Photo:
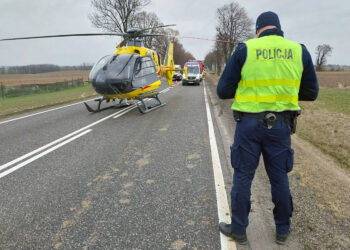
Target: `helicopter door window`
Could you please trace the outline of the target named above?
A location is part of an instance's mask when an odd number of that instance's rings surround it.
[[[155,65],[150,57],[144,57],[140,59],[136,67],[135,76],[135,78],[138,78],[143,77],[156,72],[155,67]]]
[[[133,85],[135,87],[142,87],[158,80],[158,75],[154,73],[156,73],[155,65],[151,57],[147,56],[139,59],[135,68],[135,72],[134,76]]]

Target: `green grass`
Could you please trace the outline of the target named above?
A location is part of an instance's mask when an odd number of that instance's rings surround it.
[[[317,102],[320,106],[321,107],[329,110],[330,111],[334,111],[340,113],[347,114],[345,115],[350,115],[350,89],[345,89],[325,88],[321,88],[320,91],[317,101]]]
[[[39,94],[20,96],[22,97],[16,97],[0,99],[0,118],[15,114],[22,113],[27,111],[41,108],[80,100],[96,95],[95,91],[94,91],[90,85],[85,85],[85,86],[74,88],[64,90],[55,92]]]

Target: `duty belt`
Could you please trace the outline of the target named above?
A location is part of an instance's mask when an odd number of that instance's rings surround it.
[[[244,112],[234,111],[234,118],[236,122],[239,122],[243,116],[254,118],[261,120],[265,123],[268,128],[269,129],[270,129],[274,126],[277,121],[282,121],[286,122],[288,126],[290,126],[291,120],[294,115],[292,114],[295,113],[290,111],[280,112],[272,112],[266,111],[268,112],[252,113],[248,113]]]

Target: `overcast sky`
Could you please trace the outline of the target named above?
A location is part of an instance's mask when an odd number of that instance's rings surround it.
[[[328,59],[328,63],[350,65],[350,0],[309,0],[305,1],[279,0],[236,0],[245,9],[254,22],[260,13],[270,10],[274,11],[279,15],[282,27],[286,38],[305,44],[314,58],[314,52],[317,45],[325,43],[330,44],[334,49],[332,56]],[[0,38],[73,33],[99,32],[99,30],[93,27],[87,15],[93,11],[89,0],[0,0]],[[85,38],[62,38],[39,40],[30,40],[7,42],[0,43],[0,65],[20,65],[46,63],[62,65],[78,65],[84,62],[93,63],[103,56],[114,53],[117,39],[109,37],[87,37]],[[186,36],[215,37],[216,15],[216,9],[233,1],[225,0],[152,0],[152,4],[145,9],[157,14],[161,21],[166,24],[176,24],[180,34]],[[182,39],[183,46],[198,59],[203,59],[213,46],[214,42]]]

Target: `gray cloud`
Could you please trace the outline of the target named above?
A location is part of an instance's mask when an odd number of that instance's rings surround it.
[[[304,43],[313,55],[317,44],[328,43],[335,49],[328,63],[350,65],[350,60],[348,56],[343,56],[350,54],[349,38],[350,4],[349,0],[340,0],[328,1],[322,0],[296,1],[286,0],[282,1],[262,0],[239,0],[238,3],[245,8],[248,14],[254,21],[261,12],[271,10],[279,14],[286,38]],[[92,11],[89,0],[0,0],[0,38],[23,36],[70,33],[99,32],[92,25],[87,16]],[[94,62],[104,55],[114,53],[116,42],[120,39],[104,37],[94,38],[69,38],[8,42],[0,43],[0,65],[18,65],[38,63],[53,63],[61,65],[76,65],[85,62]],[[152,5],[147,7],[147,11],[155,12],[165,24],[176,23],[181,35],[207,37],[215,37],[216,9],[229,2],[224,0],[175,0],[153,0]],[[213,42],[183,39],[182,44],[196,57],[201,59],[213,47]]]

